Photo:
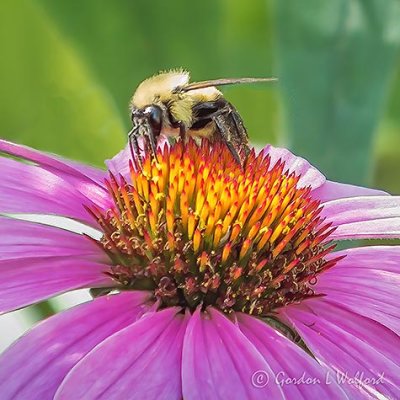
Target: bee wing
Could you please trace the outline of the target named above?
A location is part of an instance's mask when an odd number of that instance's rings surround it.
[[[180,88],[181,91],[185,92],[193,90],[211,87],[236,84],[253,83],[266,82],[277,81],[277,78],[269,78],[227,78],[212,80],[197,82],[191,83],[185,86]]]

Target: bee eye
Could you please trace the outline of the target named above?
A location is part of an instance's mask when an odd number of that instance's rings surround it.
[[[147,108],[148,120],[155,134],[159,134],[161,130],[162,120],[162,111],[160,107],[156,106],[152,106]]]

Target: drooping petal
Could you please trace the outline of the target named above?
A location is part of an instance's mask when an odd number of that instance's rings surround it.
[[[275,165],[278,160],[285,162],[285,166],[290,172],[294,172],[301,177],[298,183],[299,187],[309,186],[313,189],[316,189],[323,185],[326,180],[325,176],[316,168],[313,166],[306,160],[302,158],[295,155],[285,148],[281,148],[275,147],[271,145],[267,145],[263,150],[263,154],[268,154],[271,158],[271,165]]]
[[[397,350],[400,346],[400,337],[384,326],[355,312],[332,303],[327,298],[311,299],[299,305],[292,305],[282,309],[281,316],[288,319],[299,333],[309,349],[318,361],[335,371],[337,381],[351,383],[369,393],[380,393],[390,398],[398,398],[400,394],[400,356]]]
[[[170,308],[165,310],[146,315],[133,324],[111,336],[96,347],[74,367],[66,377],[56,394],[55,399],[127,399],[132,398],[154,400],[162,399],[177,400],[182,400],[181,377],[181,363],[183,338],[187,323],[187,318],[181,314],[177,314],[178,309]]]
[[[347,397],[340,387],[336,382],[327,381],[329,370],[324,366],[319,364],[308,354],[298,346],[268,325],[257,318],[245,314],[239,313],[237,315],[240,329],[263,356],[266,361],[273,372],[273,376],[270,377],[270,384],[275,384],[281,386],[285,399],[302,399],[307,400],[313,398],[333,398],[338,399]]]
[[[86,197],[79,191],[61,178],[39,167],[21,163],[11,159],[0,158],[0,169],[2,173],[0,181],[0,213],[35,213],[54,214],[64,216],[81,220],[88,223],[93,224],[95,219],[86,211],[83,205],[92,205],[92,200]]]
[[[355,197],[368,196],[384,196],[389,194],[380,190],[363,187],[342,183],[330,181],[326,181],[326,182],[312,192],[316,199],[318,199],[323,202],[325,202],[343,198]]]
[[[392,330],[400,336],[400,309],[399,305],[400,291],[400,246],[372,246],[368,247],[349,249],[334,253],[327,258],[331,258],[345,255],[346,257],[338,262],[335,267],[319,276],[315,289],[318,293],[326,294],[329,300],[338,304],[366,317],[374,320]]]
[[[12,163],[7,163],[7,159],[0,157],[0,167],[2,171],[2,178],[8,175],[7,166],[12,170],[9,172],[18,174],[14,178],[18,181],[20,185],[26,185],[40,189],[40,185],[33,186],[28,180],[24,180],[24,175],[27,179],[32,175],[40,173],[41,177],[37,177],[36,181],[41,180],[42,184],[44,180],[55,190],[57,182],[58,186],[62,182],[67,183],[66,193],[70,193],[72,187],[74,192],[78,192],[86,199],[100,207],[109,207],[111,204],[111,199],[104,185],[104,179],[106,176],[106,172],[99,169],[81,164],[54,156],[23,146],[2,140],[0,140],[0,152],[1,152],[36,163],[36,166],[23,164],[15,161]],[[57,194],[52,191],[48,195]]]
[[[101,297],[58,314],[39,324],[17,341],[0,356],[0,391],[2,400],[21,399],[39,400],[44,399],[52,399],[57,389],[68,372],[90,351],[109,336],[117,332],[136,321],[147,309],[145,303],[149,294],[145,292],[125,292],[120,294]]]
[[[341,199],[324,203],[321,215],[326,218],[326,223],[330,222],[338,229],[329,236],[333,240],[373,238],[396,238],[400,237],[400,196],[370,196],[368,197],[360,197]]]
[[[5,260],[20,259],[22,263],[24,258],[37,258],[49,256],[63,256],[67,257],[72,256],[78,257],[81,259],[91,259],[101,261],[106,261],[106,256],[93,241],[82,235],[58,228],[37,223],[14,219],[0,216],[0,260]]]
[[[279,385],[268,381],[268,377],[272,377],[272,371],[256,348],[236,326],[218,311],[209,308],[206,313],[195,311],[190,320],[185,337],[183,350],[182,371],[183,398],[187,400],[229,399],[248,400],[269,398],[276,399],[283,398],[283,394]]]
[[[22,259],[6,260],[0,261],[0,313],[11,311],[65,292],[71,290],[88,287],[101,287],[109,285],[113,281],[103,273],[109,268],[104,264],[82,259],[78,257],[61,257],[53,256],[38,258],[32,257]]]
[[[78,178],[86,180],[88,178],[94,182],[102,185],[103,181],[106,176],[106,172],[100,169],[62,158],[59,156],[39,151],[32,148],[0,139],[0,152],[30,161],[55,174],[67,180],[72,177]]]

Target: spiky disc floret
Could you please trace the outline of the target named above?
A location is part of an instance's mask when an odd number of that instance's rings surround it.
[[[108,272],[120,290],[141,289],[151,290],[161,307],[180,305],[191,310],[200,305],[212,305],[225,312],[239,311],[264,316],[279,307],[315,295],[312,287],[319,273],[333,265],[335,261],[326,261],[323,257],[335,247],[327,242],[331,229],[320,217],[321,208],[318,201],[312,199],[309,188],[298,188],[299,176],[287,171],[284,164],[279,161],[273,165],[268,155],[251,153],[243,167],[237,164],[224,144],[211,144],[205,140],[199,145],[191,140],[185,144],[181,142],[159,149],[156,159],[146,154],[142,168],[131,165],[129,183],[121,176],[110,176],[107,184],[116,206],[108,210],[92,210],[104,233],[100,243],[111,259],[113,265]]]

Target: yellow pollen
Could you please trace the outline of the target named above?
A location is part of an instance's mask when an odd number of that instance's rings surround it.
[[[203,251],[201,255],[198,260],[199,266],[200,273],[201,272],[203,272],[209,260],[209,258],[207,252]]]
[[[196,253],[199,251],[202,237],[202,233],[201,233],[200,229],[196,228],[196,229],[194,233],[193,244],[194,252]]]
[[[243,242],[239,257],[239,259],[243,259],[248,252],[251,246],[252,242],[250,239],[247,239]]]
[[[228,258],[228,257],[230,254],[232,246],[232,244],[233,243],[229,242],[224,246],[221,259],[222,263],[225,263]]]
[[[191,210],[189,215],[188,218],[188,238],[191,239],[192,239],[194,230],[195,228],[196,222],[196,218],[192,210]]]

